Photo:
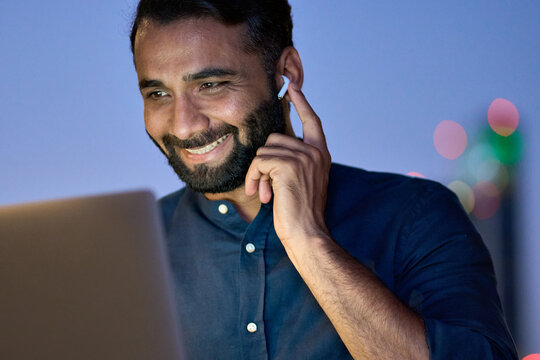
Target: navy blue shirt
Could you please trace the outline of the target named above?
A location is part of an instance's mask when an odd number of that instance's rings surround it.
[[[432,359],[517,359],[514,344],[504,321],[489,253],[453,193],[435,182],[391,174],[369,172],[340,165],[332,164],[325,219],[333,239],[350,254],[373,271],[399,299],[422,316],[426,326],[426,336]],[[170,259],[175,282],[179,319],[189,359],[347,359],[351,357],[337,333],[288,258],[273,226],[272,204],[263,205],[251,224],[244,221],[231,203],[224,201],[209,201],[203,195],[185,188],[160,200],[167,234]]]

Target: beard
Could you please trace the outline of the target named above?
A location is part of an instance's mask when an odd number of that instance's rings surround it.
[[[221,193],[234,190],[244,184],[246,175],[259,147],[264,146],[270,133],[285,133],[286,124],[282,104],[273,93],[275,89],[271,89],[271,99],[264,101],[246,117],[242,123],[247,139],[245,144],[239,140],[239,128],[229,124],[225,124],[216,129],[209,129],[189,139],[182,140],[171,134],[165,135],[162,140],[167,152],[162,151],[168,159],[169,164],[178,176],[188,187],[197,192],[206,193]],[[227,134],[232,137],[233,148],[222,164],[215,166],[209,166],[205,164],[195,164],[192,170],[186,165],[178,154],[176,149],[201,147],[217,140]],[[161,149],[154,139],[152,139],[157,146]]]

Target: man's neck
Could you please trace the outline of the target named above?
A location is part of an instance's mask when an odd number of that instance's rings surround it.
[[[238,188],[229,192],[221,193],[206,193],[204,194],[207,199],[212,201],[221,200],[226,200],[232,203],[235,207],[237,211],[244,220],[250,223],[255,217],[258,214],[261,204],[258,193],[257,193],[252,196],[248,196],[245,194],[244,185]]]

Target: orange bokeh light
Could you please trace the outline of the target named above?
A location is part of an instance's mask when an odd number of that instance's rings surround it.
[[[532,354],[528,355],[521,360],[540,360],[540,354]]]

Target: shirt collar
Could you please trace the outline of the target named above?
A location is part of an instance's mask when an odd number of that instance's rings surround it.
[[[205,197],[204,194],[194,191],[188,187],[186,187],[186,195],[192,199],[196,210],[201,212],[207,219],[217,226],[231,233],[243,234],[250,224],[242,218],[232,203],[226,200],[210,200]],[[272,201],[270,203],[261,205],[259,212],[251,224],[254,225],[273,220],[272,219],[273,206]]]

